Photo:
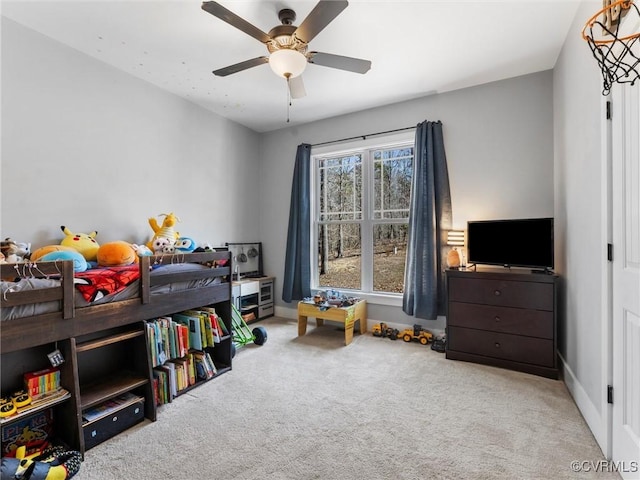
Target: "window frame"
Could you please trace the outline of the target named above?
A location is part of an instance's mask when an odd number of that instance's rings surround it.
[[[409,146],[413,148],[415,153],[415,131],[412,129],[393,134],[379,135],[366,138],[327,145],[312,148],[311,157],[312,166],[311,170],[311,249],[311,291],[324,289],[317,284],[319,277],[317,255],[319,217],[320,218],[318,195],[320,194],[319,161],[323,159],[332,158],[354,154],[362,154],[362,180],[364,193],[362,200],[362,218],[358,220],[349,220],[345,223],[356,223],[361,224],[361,290],[356,290],[341,288],[340,290],[359,296],[371,303],[394,306],[401,306],[403,293],[389,293],[373,291],[373,261],[364,261],[364,259],[373,259],[373,229],[375,224],[408,224],[408,218],[373,218],[374,200],[374,189],[371,182],[374,170],[374,163],[370,155],[372,151],[405,147]]]

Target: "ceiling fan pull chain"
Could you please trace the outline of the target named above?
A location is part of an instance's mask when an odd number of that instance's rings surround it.
[[[286,76],[287,86],[287,116],[286,123],[290,123],[290,107],[292,104],[290,90],[290,83],[289,85],[290,80],[290,76]]]

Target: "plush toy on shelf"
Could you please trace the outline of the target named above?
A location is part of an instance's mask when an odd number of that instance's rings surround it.
[[[162,237],[168,239],[168,240],[172,246],[179,237],[179,233],[175,231],[175,225],[181,220],[172,212],[168,214],[161,214],[164,218],[161,226],[155,218],[149,218],[149,224],[154,232],[152,239],[146,244],[151,250],[155,251],[154,242],[157,238]]]
[[[64,225],[60,227],[66,237],[60,242],[61,245],[73,248],[74,249],[84,256],[87,261],[95,261],[99,246],[98,242],[94,239],[97,235],[97,231],[93,231],[89,234],[81,233],[75,233],[71,231]]]

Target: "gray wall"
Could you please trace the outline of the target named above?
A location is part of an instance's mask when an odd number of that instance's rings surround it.
[[[11,21],[2,16],[2,198],[1,238],[9,236],[18,241],[30,241],[36,246],[59,243],[63,236],[59,226],[64,225],[77,232],[99,231],[97,241],[125,240],[136,243],[146,242],[153,234],[146,219],[173,211],[182,219],[177,230],[199,242],[254,241],[258,238],[258,134]]]
[[[455,228],[466,228],[466,220],[553,216],[553,138],[552,71],[546,71],[524,76],[378,108],[264,134],[262,139],[261,186],[261,237],[269,251],[265,254],[267,270],[281,279],[283,274],[291,181],[297,144],[305,142],[312,144],[416,125],[424,120],[442,120],[451,187]],[[400,307],[378,306],[371,304],[368,313],[371,321],[379,320],[408,324],[414,323],[414,318],[404,315]],[[279,315],[294,316],[293,306],[281,300],[282,282],[276,282],[276,298]],[[444,328],[444,323],[440,321],[428,325],[435,328]]]
[[[607,290],[606,241],[606,194],[603,180],[606,176],[603,148],[604,120],[601,73],[587,45],[579,35],[585,21],[603,6],[598,0],[581,4],[554,70],[555,173],[556,269],[561,276],[563,284],[559,349],[564,362],[564,379],[601,448],[606,451],[606,423],[607,409],[605,397],[607,380],[606,363],[607,322],[606,301]]]

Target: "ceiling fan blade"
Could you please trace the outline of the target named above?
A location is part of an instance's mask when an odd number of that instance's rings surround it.
[[[295,31],[296,37],[304,42],[308,43],[333,20],[348,6],[348,1],[330,1],[323,0],[318,3]]]
[[[307,55],[309,63],[310,63],[353,72],[363,74],[367,72],[371,67],[371,61],[349,57],[319,52],[311,52]]]
[[[302,98],[306,96],[306,92],[301,74],[299,76],[288,79],[288,84],[291,98],[295,99]]]
[[[269,59],[266,55],[232,65],[213,71],[214,75],[223,77],[232,74],[254,67],[263,64],[268,63]]]
[[[202,9],[234,27],[255,38],[265,44],[271,40],[271,37],[264,32],[221,5],[214,1],[205,1],[202,5]]]

